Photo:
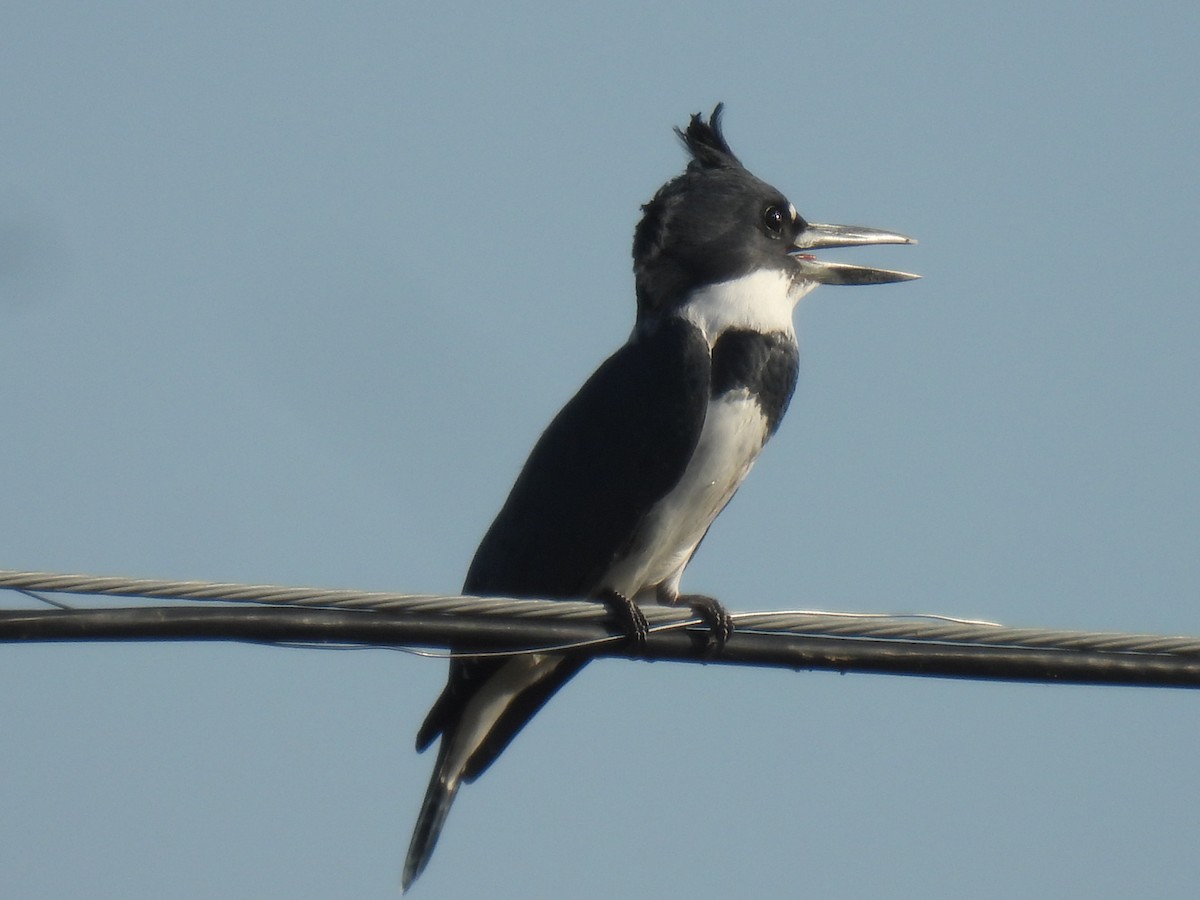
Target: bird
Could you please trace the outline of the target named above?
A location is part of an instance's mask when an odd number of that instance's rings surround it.
[[[642,208],[632,247],[636,302],[635,324],[626,342],[597,369],[542,433],[475,554],[463,586],[464,595],[601,600],[610,608],[635,649],[646,636],[643,602],[691,607],[709,627],[709,652],[717,651],[732,632],[732,618],[719,602],[705,595],[681,593],[681,575],[715,519],[733,496],[787,411],[797,380],[799,351],[792,315],[798,301],[821,284],[860,285],[912,280],[914,274],[820,260],[811,250],[859,245],[916,243],[905,235],[877,229],[807,222],[780,191],[756,177],[736,157],[723,134],[723,103],[706,118],[694,113],[686,127],[674,129],[690,156],[683,173],[667,181]],[[427,866],[458,790],[485,772],[532,717],[586,663],[586,657],[558,652],[536,652],[506,657],[452,657],[447,684],[418,731],[416,746],[422,752],[439,739],[436,761],[406,856],[401,885],[406,892]]]

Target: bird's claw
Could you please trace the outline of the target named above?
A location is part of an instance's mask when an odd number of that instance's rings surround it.
[[[704,648],[706,655],[713,655],[721,651],[734,631],[732,616],[716,599],[706,595],[690,594],[677,597],[674,603],[688,606],[709,625],[710,630]]]
[[[648,623],[642,610],[633,600],[618,592],[609,590],[604,592],[600,598],[618,621],[624,631],[630,646],[635,653],[644,649],[649,631]]]
[[[661,589],[658,595],[659,602],[671,606],[688,606],[710,627],[702,650],[706,656],[713,656],[721,651],[734,631],[733,618],[718,600],[710,596],[697,594],[673,594]]]

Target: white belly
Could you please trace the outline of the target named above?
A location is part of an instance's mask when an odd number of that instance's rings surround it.
[[[698,445],[680,482],[654,506],[639,530],[629,554],[616,562],[603,585],[632,599],[665,584],[670,593],[677,592],[679,579],[685,566],[714,519],[732,497],[752,466],[767,438],[767,423],[756,401],[745,390],[728,393],[710,403]]]

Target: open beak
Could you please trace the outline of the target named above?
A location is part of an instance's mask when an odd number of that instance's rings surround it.
[[[897,271],[819,260],[806,251],[817,249],[847,247],[874,244],[917,244],[916,240],[900,234],[876,229],[854,226],[809,223],[798,235],[793,248],[789,252],[799,269],[802,278],[824,284],[844,285],[880,284],[918,279],[919,275]]]

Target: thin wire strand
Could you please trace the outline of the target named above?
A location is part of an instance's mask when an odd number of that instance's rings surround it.
[[[18,588],[10,588],[15,592],[30,598],[45,605],[60,609],[73,609],[69,604],[46,597],[34,591]]]

